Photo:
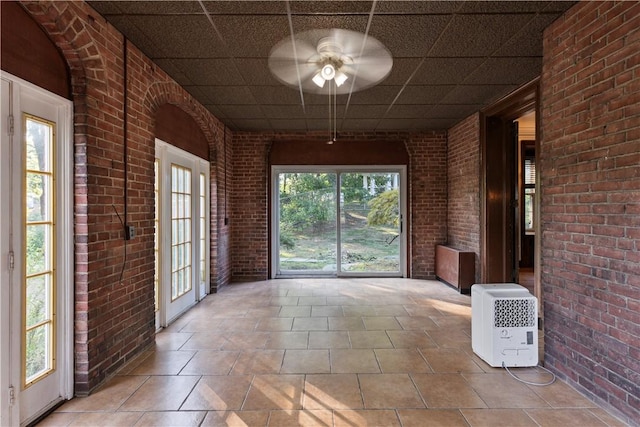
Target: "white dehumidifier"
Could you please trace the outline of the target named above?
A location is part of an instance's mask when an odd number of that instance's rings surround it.
[[[538,306],[537,299],[525,288],[516,284],[474,284],[471,288],[472,326],[472,348],[475,353],[492,367],[523,367],[536,366],[538,362]]]

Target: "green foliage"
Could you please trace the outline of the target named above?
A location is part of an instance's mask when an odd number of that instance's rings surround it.
[[[310,227],[323,228],[324,224],[330,221],[335,221],[335,201],[334,197],[335,187],[335,175],[323,173],[292,173],[281,175],[280,184],[280,208],[281,228],[288,228],[302,229]]]
[[[398,204],[399,196],[398,189],[386,191],[368,202],[370,209],[367,219],[369,225],[373,226],[380,225],[392,225],[398,228],[399,224],[399,208]]]

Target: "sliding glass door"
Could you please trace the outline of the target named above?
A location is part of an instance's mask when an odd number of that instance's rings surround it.
[[[358,169],[334,167],[325,169],[273,168],[272,175],[273,224],[272,261],[273,277],[302,276],[404,276],[404,257],[405,239],[402,231],[404,189],[402,187],[404,171],[403,167]]]

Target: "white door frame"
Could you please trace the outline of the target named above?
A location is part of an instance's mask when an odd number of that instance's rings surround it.
[[[0,165],[2,182],[1,190],[0,213],[3,217],[0,249],[1,255],[0,322],[0,367],[0,425],[26,424],[36,419],[62,400],[69,399],[73,396],[73,341],[74,295],[73,256],[73,117],[72,102],[1,70],[2,88],[2,141],[3,151]],[[22,111],[28,108],[28,113],[56,122],[55,184],[56,264],[56,323],[57,339],[55,349],[55,373],[23,391],[22,381],[22,281],[24,266],[22,260],[22,234],[21,230],[24,193],[22,186],[22,149],[23,126]],[[35,386],[49,379],[56,385],[48,385],[49,397]],[[9,115],[13,116],[11,124]]]
[[[159,235],[159,266],[158,279],[160,284],[158,297],[159,305],[156,322],[156,328],[162,328],[167,326],[208,294],[208,286],[210,274],[210,240],[209,236],[210,222],[209,183],[210,177],[209,173],[210,167],[209,162],[159,139],[155,140],[156,159],[158,159],[158,180],[159,188],[157,193],[159,197],[159,226],[160,230],[156,230]],[[191,277],[193,289],[178,299],[179,303],[170,310],[171,298],[170,286],[171,280],[171,251],[165,248],[171,248],[171,196],[167,197],[167,193],[171,188],[171,167],[173,163],[191,169],[191,204],[192,220],[191,233],[192,251],[191,255],[192,261]],[[200,228],[199,223],[200,201],[200,173],[205,175],[205,217],[206,236],[205,247],[208,251],[204,258],[205,262],[205,279],[202,283],[199,278],[200,266]]]

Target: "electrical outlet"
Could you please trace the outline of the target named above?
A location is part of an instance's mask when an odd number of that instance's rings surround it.
[[[135,227],[131,225],[125,225],[125,240],[130,240],[134,238],[135,236]]]

